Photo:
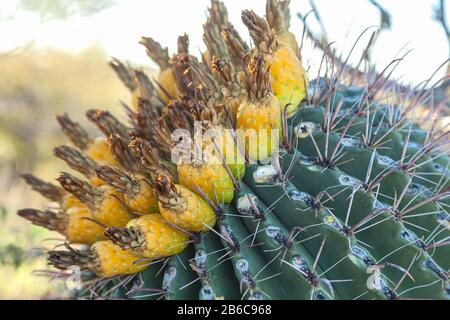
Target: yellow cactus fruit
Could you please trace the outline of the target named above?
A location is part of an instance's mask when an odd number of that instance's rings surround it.
[[[104,186],[98,189],[101,193],[101,196],[98,197],[97,207],[93,210],[93,214],[95,218],[100,222],[108,226],[125,226],[127,222],[133,218],[131,214],[124,207],[122,203],[123,200],[122,195],[113,188],[108,186]]]
[[[222,161],[216,157],[212,157],[212,159],[201,159],[198,163],[194,162],[190,164],[186,164],[180,163],[178,166],[178,173],[179,183],[193,192],[198,193],[197,188],[200,188],[208,198],[215,202],[220,204],[229,203],[233,200],[234,194],[234,188],[233,181],[222,163]]]
[[[153,193],[152,183],[147,179],[142,176],[133,176],[119,169],[106,166],[99,166],[96,170],[99,177],[105,181],[109,185],[114,187],[119,192],[123,194],[124,202],[128,209],[137,215],[141,215],[155,213],[159,211],[158,202]]]
[[[187,246],[189,242],[189,236],[168,225],[159,214],[150,214],[130,221],[125,228],[112,227],[107,229],[105,233],[112,242],[123,249],[132,251],[135,254],[150,259],[161,258],[171,256],[182,252]]]
[[[294,34],[289,31],[290,23],[290,9],[289,11],[290,0],[267,0],[266,7],[266,18],[269,25],[275,32],[277,37],[279,41],[286,44],[293,50],[295,54],[299,56],[299,48],[298,43]]]
[[[135,274],[144,270],[149,266],[148,262],[143,260],[131,252],[114,245],[110,240],[106,240],[95,243],[87,250],[78,250],[66,245],[68,251],[58,250],[53,250],[49,251],[47,256],[48,264],[53,266],[58,269],[65,270],[74,266],[79,266],[81,270],[88,270],[94,272],[97,276],[107,278],[123,275]]]
[[[245,151],[240,148],[234,136],[234,131],[225,129],[221,126],[216,126],[210,130],[206,131],[211,135],[204,137],[202,148],[204,152],[203,157],[203,161],[200,161],[199,166],[203,163],[205,165],[222,164],[226,164],[233,178],[238,181],[242,179],[245,174],[245,159],[244,155]],[[223,174],[222,169],[219,170],[222,172],[218,172],[217,175]],[[224,166],[225,172],[228,172]]]
[[[67,194],[66,194],[62,200],[61,204],[61,208],[64,210],[68,210],[73,207],[80,207],[85,206],[82,202],[73,195],[69,193]]]
[[[62,173],[57,179],[65,190],[71,193],[88,207],[92,213],[95,220],[106,227],[115,226],[124,227],[133,217],[125,207],[123,204],[123,196],[112,187],[106,185],[99,187],[95,187],[85,181],[79,179],[67,173]]]
[[[278,98],[282,107],[288,106],[287,111],[289,117],[294,113],[295,113],[301,101],[306,98],[307,90],[307,81],[306,73],[293,51],[288,46],[280,46],[278,50],[271,55],[265,55],[267,64],[270,65],[270,70],[273,80],[272,88],[275,94]]]
[[[209,94],[211,90],[205,86],[199,86],[196,91],[197,95],[197,99],[193,101],[191,100],[187,102],[187,106],[191,109],[197,122],[194,126],[194,139],[193,160],[189,158],[189,165],[198,165],[205,164],[209,165],[218,164],[225,164],[229,168],[234,179],[241,180],[245,173],[245,164],[244,151],[239,148],[232,129],[226,129],[221,123],[223,119],[220,116],[215,105],[216,98]],[[217,183],[223,183],[228,184],[228,181],[220,181]],[[198,156],[200,149],[202,159]],[[230,190],[227,186],[224,190]],[[210,199],[216,200],[216,196]]]
[[[158,42],[151,38],[147,37],[143,37],[140,42],[146,48],[148,56],[160,67],[160,72],[158,76],[156,91],[158,92],[159,97],[161,97],[166,104],[172,99],[176,99],[180,96],[180,92],[177,86],[177,84],[172,71],[169,64],[169,58],[168,49],[161,46]]]
[[[287,112],[290,117],[296,112],[302,100],[306,98],[307,94],[307,84],[308,82],[306,72],[295,52],[285,43],[279,40],[276,35],[274,30],[270,28],[266,20],[256,15],[253,11],[245,10],[242,15],[242,19],[244,23],[248,28],[251,36],[259,50],[264,54],[265,63],[269,66],[272,79],[272,85],[273,91],[279,100],[280,104],[283,109],[287,107]]]
[[[256,56],[252,58],[248,68],[245,85],[247,90],[247,97],[242,103],[239,108],[236,127],[240,138],[240,142],[244,145],[248,156],[253,160],[262,160],[270,157],[274,151],[278,148],[281,125],[281,111],[279,102],[272,92],[271,85],[271,78],[268,70],[265,65],[264,60],[261,56]]]
[[[179,183],[190,190],[196,193],[202,192],[212,201],[222,204],[231,202],[234,195],[234,190],[233,179],[228,172],[224,164],[225,163],[236,171],[238,170],[236,161],[232,156],[237,153],[236,147],[233,140],[227,140],[227,131],[220,126],[217,114],[212,106],[208,104],[207,99],[195,103],[192,107],[195,113],[195,118],[201,122],[201,125],[194,128],[194,145],[189,158],[181,158],[178,163],[177,168]],[[238,175],[243,174],[240,172],[234,172]]]
[[[70,207],[66,213],[68,217],[68,221],[65,235],[69,241],[73,243],[92,244],[98,241],[107,239],[104,233],[104,228],[91,220],[95,219],[93,215],[90,211],[86,206]]]
[[[224,128],[218,131],[220,132],[214,140],[214,146],[209,146],[215,151],[210,154],[215,154],[218,159],[227,164],[235,180],[240,181],[244,177],[245,173],[245,150],[241,150],[239,140],[233,136],[236,134],[233,130],[228,130]]]
[[[164,97],[162,98],[165,103],[169,102],[171,98],[175,99],[179,97],[180,93],[177,86],[172,70],[173,69],[167,68],[163,70],[159,73],[158,80],[158,84],[159,84],[156,88],[157,91],[160,97]]]
[[[175,185],[168,176],[162,174],[157,176],[154,183],[154,188],[155,194],[158,198],[161,215],[170,223],[188,231],[194,232],[207,231],[215,225],[217,218],[215,212],[208,203],[199,196],[181,185]]]
[[[105,137],[96,137],[85,151],[86,155],[96,162],[101,165],[118,165],[117,161],[111,152],[110,147],[108,141]]]
[[[91,249],[95,254],[98,265],[93,271],[98,275],[104,277],[110,277],[118,275],[130,274],[134,274],[144,270],[148,267],[149,263],[146,261],[140,261],[141,258],[115,245],[110,241],[102,241],[94,244]]]
[[[103,157],[103,159],[96,161],[99,165],[121,166],[130,171],[136,164],[134,160],[136,160],[129,151],[127,146],[129,141],[131,138],[130,134],[131,129],[123,124],[110,113],[108,111],[91,109],[86,112],[87,118],[95,124],[98,128],[109,139],[105,140],[95,140],[94,143],[98,141],[97,149],[92,150],[93,154],[87,153],[93,160]]]
[[[66,211],[53,211],[47,210],[43,211],[32,209],[23,209],[18,211],[18,215],[28,220],[34,224],[59,233],[66,236],[67,240],[72,243],[74,243],[90,245],[98,241],[106,239],[104,235],[104,228],[92,221],[93,217],[91,213],[86,206],[77,207],[73,206]]]

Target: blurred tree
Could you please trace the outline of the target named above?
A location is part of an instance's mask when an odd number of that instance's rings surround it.
[[[44,20],[65,19],[74,15],[81,15],[86,16],[94,14],[112,6],[116,2],[113,0],[94,0],[96,1],[88,0],[20,0],[19,5],[20,9],[37,13]]]

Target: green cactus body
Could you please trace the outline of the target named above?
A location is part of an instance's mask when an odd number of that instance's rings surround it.
[[[280,275],[278,277],[286,292],[288,299],[304,299],[322,297],[330,299],[333,293],[327,291],[318,275],[322,273],[319,267],[313,268],[314,261],[308,252],[301,246],[295,243],[295,239],[289,240],[289,231],[279,220],[275,215],[269,212],[267,206],[264,205],[250,189],[242,183],[241,188],[236,198],[235,205],[239,213],[244,216],[243,221],[253,236],[252,242],[259,246],[267,261],[272,267],[273,272]]]
[[[233,273],[232,267],[228,261],[228,255],[226,255],[226,248],[223,247],[218,237],[213,233],[204,233],[195,245],[195,257],[191,262],[192,269],[196,270],[197,274],[201,278],[202,284],[199,295],[199,300],[236,300],[240,298],[239,293],[239,282],[235,279],[230,279],[223,275],[228,275]]]
[[[164,297],[164,293],[162,289],[162,284],[163,276],[162,271],[163,265],[162,261],[157,263],[153,263],[149,268],[142,272],[138,274],[136,278],[132,281],[126,297],[133,300],[156,300],[160,299]]]
[[[162,283],[162,287],[164,294],[166,300],[197,300],[200,288],[200,284],[194,271],[189,267],[189,259],[194,255],[194,250],[192,246],[189,246],[183,253],[173,256],[169,259],[163,275]]]
[[[240,284],[241,298],[253,300],[265,300],[269,297],[273,299],[287,299],[287,293],[278,284],[277,279],[271,278],[274,274],[271,266],[267,264],[261,251],[255,250],[251,235],[246,228],[236,209],[232,207],[226,207],[222,218],[219,222],[219,226],[223,245],[229,250],[230,259],[233,265],[234,273]]]

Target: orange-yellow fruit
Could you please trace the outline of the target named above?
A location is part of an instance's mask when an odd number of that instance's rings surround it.
[[[100,165],[104,165],[119,166],[117,161],[111,152],[110,147],[106,138],[102,137],[98,137],[90,144],[85,152],[88,157],[95,161]]]
[[[215,145],[212,145],[211,148],[220,160],[224,159],[230,170],[234,178],[238,181],[242,179],[245,174],[245,158],[243,154],[245,151],[239,149],[238,144],[230,130],[223,129],[214,141],[220,151],[220,153],[216,150]]]
[[[297,40],[294,34],[290,32],[285,32],[287,33],[278,34],[278,39],[280,43],[283,43],[289,46],[296,55],[298,55],[299,48]]]
[[[239,108],[236,127],[237,127],[241,143],[245,145],[246,151],[250,158],[254,160],[262,160],[270,157],[274,151],[278,148],[281,131],[281,113],[280,104],[277,98],[272,93],[263,101],[253,101],[245,100]]]
[[[96,220],[103,224],[107,226],[111,226],[124,227],[133,217],[122,204],[119,200],[123,200],[123,196],[119,193],[109,186],[102,186],[101,189],[104,190],[104,194],[103,199],[97,208],[93,211],[93,215]]]
[[[71,194],[66,194],[63,199],[61,205],[63,210],[68,210],[73,207],[83,207],[86,205],[80,201],[80,200],[73,195]]]
[[[242,19],[244,23],[248,28],[251,36],[260,52],[264,55],[265,64],[269,67],[272,80],[272,88],[273,92],[279,100],[280,106],[283,110],[287,107],[287,112],[290,117],[296,111],[301,101],[306,97],[307,91],[307,78],[306,73],[296,53],[287,43],[292,41],[285,38],[280,41],[279,34],[283,34],[288,32],[288,12],[286,7],[280,8],[281,4],[273,3],[268,3],[268,9],[267,13],[273,13],[278,16],[278,27],[278,31],[270,27],[267,20],[257,15],[252,11],[248,10],[244,10],[242,14]],[[280,19],[286,19],[282,23]]]
[[[70,208],[66,211],[67,217],[67,227],[65,233],[67,239],[72,243],[77,243],[91,245],[98,241],[107,239],[104,235],[104,228],[100,226],[91,220],[87,219],[94,219],[92,214],[87,207],[83,205],[78,207],[74,206]]]
[[[234,188],[232,180],[222,163],[223,162],[214,156],[213,159],[209,159],[207,164],[179,164],[177,167],[179,181],[183,186],[196,193],[199,193],[196,187],[197,186],[213,201],[220,204],[225,203],[230,203],[234,196]]]
[[[264,55],[266,65],[270,67],[270,73],[272,77],[272,88],[274,93],[279,100],[280,104],[280,107],[284,109],[288,104],[287,112],[289,116],[293,114],[302,100],[307,96],[307,83],[308,81],[306,73],[299,59],[292,49],[281,41],[277,50],[272,53],[268,53]]]
[[[127,229],[133,230],[139,234],[139,246],[135,248],[132,248],[133,252],[141,256],[152,259],[162,257],[166,257],[177,254],[183,251],[188,246],[189,237],[186,235],[168,225],[159,214],[150,214],[130,221],[127,225]]]
[[[180,96],[180,92],[178,88],[171,68],[168,68],[161,71],[158,77],[158,81],[160,85],[165,89],[163,91],[159,86],[155,86],[158,94],[163,100],[166,104],[169,103],[170,99],[176,99]],[[166,95],[169,94],[171,98],[170,98]],[[165,90],[167,94],[164,92]]]
[[[39,210],[27,208],[26,209],[22,209],[17,212],[19,216],[29,221],[35,225],[57,232],[65,236],[68,242],[80,244],[90,245],[100,240],[105,240],[104,229],[94,222],[92,214],[87,207],[82,205],[78,207],[74,206],[66,210]]]
[[[139,184],[139,188],[138,192],[132,195],[124,195],[124,200],[127,207],[138,214],[148,214],[160,212],[159,211],[158,201],[154,195],[153,190],[151,185],[143,179],[138,179]]]
[[[199,196],[182,185],[175,185],[176,191],[179,196],[174,202],[172,207],[170,203],[165,203],[160,200],[159,204],[161,215],[170,223],[178,226],[183,229],[194,232],[207,231],[214,227],[216,220],[216,214],[209,204]]]
[[[91,250],[96,256],[95,262],[96,266],[93,270],[98,276],[105,277],[110,277],[129,274],[134,274],[144,270],[148,267],[148,261],[139,261],[139,257],[131,252],[123,249],[115,245],[110,241],[101,241],[94,244],[91,248]]]

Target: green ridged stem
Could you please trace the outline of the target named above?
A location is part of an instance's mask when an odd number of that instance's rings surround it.
[[[420,288],[410,292],[411,297],[418,297],[431,296],[437,299],[444,299],[445,293],[441,287],[440,279],[434,272],[420,267],[425,261],[424,255],[420,255],[422,251],[412,242],[401,236],[405,229],[401,224],[394,221],[389,213],[382,212],[370,221],[373,226],[357,234],[357,238],[366,245],[359,245],[373,255],[377,261],[389,255],[389,262],[407,269],[414,257],[419,256],[419,262],[415,263],[410,272],[417,282],[413,283],[408,277],[403,281],[399,289],[399,293],[412,286],[425,285],[437,280],[436,285]],[[379,202],[362,190],[355,191],[352,189],[358,185],[357,181],[346,175],[336,169],[332,170],[310,163],[307,160],[287,154],[283,162],[285,171],[294,160],[291,182],[298,188],[314,195],[326,189],[333,198],[332,207],[337,217],[344,221],[348,220],[347,226],[352,226],[365,218],[380,206]],[[384,268],[385,275],[394,283],[398,283],[403,273],[394,268]],[[371,250],[367,249],[367,245],[371,246]],[[314,180],[314,184],[307,183]]]
[[[228,249],[235,275],[239,282],[241,287],[240,293],[242,299],[257,300],[278,299],[287,299],[287,293],[279,285],[278,279],[270,278],[275,274],[270,266],[266,266],[267,263],[262,254],[255,246],[252,246],[252,238],[235,208],[231,206],[224,207],[224,214],[221,218],[218,224],[219,229],[222,235],[221,240],[224,246]],[[233,239],[233,243],[238,245],[231,245],[225,239],[225,233],[229,239]],[[258,279],[268,279],[265,281],[258,281]],[[259,277],[255,280],[256,274]]]
[[[191,244],[186,250],[179,254],[171,257],[169,259],[163,275],[162,288],[165,291],[165,300],[194,300],[198,299],[198,295],[200,288],[200,282],[195,280],[198,278],[189,265],[189,261],[194,255],[194,250]]]
[[[340,135],[332,133],[327,134],[321,131],[316,131],[310,136],[300,139],[298,143],[298,149],[308,156],[313,157],[317,157],[318,153],[315,146],[317,145],[322,155],[327,155],[326,146],[328,143],[328,155],[342,140],[341,155],[338,164],[339,169],[353,177],[370,183],[374,180],[379,183],[380,188],[375,191],[379,194],[378,199],[382,202],[392,205],[397,196],[401,195],[410,182],[411,177],[403,172],[395,168],[396,162],[388,157],[380,155],[375,151],[361,147],[360,141],[350,138],[345,138],[340,141]],[[435,216],[424,216],[420,219],[427,222],[425,228],[430,227],[434,228],[437,220]],[[431,210],[421,212],[439,212],[438,207]],[[367,176],[370,169],[370,177]],[[443,201],[449,201],[448,198]],[[420,212],[415,213],[420,214]]]
[[[131,291],[127,298],[135,300],[156,300],[160,299],[164,297],[164,293],[162,290],[163,266],[161,262],[153,263],[145,270],[139,273],[136,277],[132,283],[131,287]]]
[[[288,181],[269,183],[259,183],[255,177],[259,166],[254,165],[247,168],[246,182],[260,199],[266,203],[273,203],[271,208],[276,215],[288,229],[299,227],[303,229],[299,234],[302,245],[311,253],[321,253],[318,263],[322,270],[328,271],[324,274],[330,280],[350,280],[332,283],[340,299],[351,299],[358,298],[371,299],[376,298],[381,299],[385,296],[378,291],[367,287],[368,276],[367,271],[367,266],[362,259],[353,254],[348,237],[341,232],[340,227],[343,223],[326,207],[322,206],[314,208],[314,197],[298,190],[293,184]],[[326,237],[322,250],[322,235]]]
[[[380,182],[380,188],[375,192],[379,193],[378,199],[386,204],[393,205],[394,199],[402,194],[404,190],[410,183],[410,177],[401,171],[394,169],[395,161],[385,156],[381,156],[377,153],[368,149],[360,147],[361,143],[357,139],[345,138],[342,144],[342,155],[338,162],[339,162],[338,168],[358,179],[365,181],[369,167],[371,171],[369,182],[378,177],[383,177]],[[317,151],[315,145],[317,145],[322,155],[325,155],[326,145],[328,144],[328,150],[333,150],[340,141],[340,135],[333,133],[328,134],[321,131],[315,131],[312,135],[299,140],[298,149],[307,155],[313,157],[317,157]],[[416,224],[430,231],[436,227],[437,223],[437,215],[443,210],[433,203],[428,203],[411,212],[411,215],[418,215]],[[445,254],[449,251],[449,246],[439,247],[435,260],[440,264],[444,261],[447,262],[443,267],[448,264],[448,259]],[[416,199],[411,199],[411,197],[405,196],[399,207],[401,210],[406,203],[411,207],[425,200],[424,196],[420,196]],[[419,233],[419,237],[429,235],[418,228],[413,228]],[[432,172],[431,168],[422,167],[422,172]],[[431,177],[439,177],[436,175],[428,177],[432,180],[436,180]],[[430,215],[420,215],[424,213],[435,213]],[[413,181],[422,180],[414,177]],[[432,194],[427,196],[432,198]],[[444,201],[449,201],[447,197]],[[433,164],[433,161],[427,164]],[[436,183],[442,183],[440,180]]]
[[[333,299],[332,295],[323,285],[320,278],[316,276],[322,273],[318,266],[313,270],[313,260],[308,252],[293,240],[289,242],[289,230],[277,219],[275,215],[267,210],[268,209],[242,181],[240,188],[235,197],[235,205],[237,209],[243,216],[243,221],[253,236],[252,242],[256,243],[266,258],[267,264],[271,266],[273,271],[277,275],[278,281],[282,283],[283,287],[287,293],[289,299],[315,299],[318,297],[321,299]],[[248,204],[252,201],[252,205]],[[254,216],[257,214],[262,216]],[[258,213],[254,212],[256,209]]]
[[[380,111],[375,109],[367,116],[354,116],[353,113],[347,115],[339,116],[333,131],[337,133],[342,133],[347,124],[352,121],[351,125],[346,130],[346,136],[356,139],[362,140],[366,134],[370,135],[372,143],[376,143],[375,146],[380,155],[386,156],[400,163],[400,159],[405,165],[423,146],[412,139],[413,131],[409,135],[409,128],[407,134],[403,135],[397,130],[393,130],[386,125],[382,125],[386,120],[385,111]],[[416,166],[414,170],[414,182],[424,185],[428,187],[432,187],[442,182],[443,175],[449,176],[448,169],[450,165],[450,158],[444,153],[433,153],[423,155],[417,159],[414,158]],[[303,122],[313,122],[317,124],[323,124],[325,116],[325,108],[321,107],[304,107],[291,119],[290,124],[294,127]],[[443,183],[446,187],[450,185],[449,179]],[[412,123],[406,122],[404,126],[410,127]],[[366,127],[369,123],[369,131],[367,132]],[[404,144],[409,142],[405,149]],[[329,149],[333,150],[330,145]],[[380,114],[384,115],[382,118]]]
[[[226,275],[232,274],[233,270],[231,265],[227,259],[226,250],[222,245],[217,236],[212,232],[200,234],[200,241],[195,244],[195,257],[191,261],[191,266],[197,270],[202,282],[202,288],[200,289],[199,298],[201,300],[235,300],[240,299],[239,292],[239,282],[234,278],[230,279]]]

